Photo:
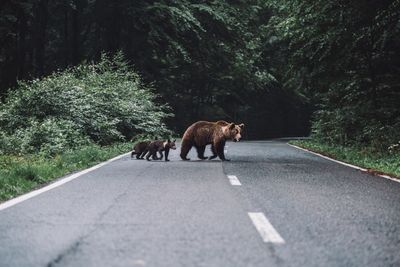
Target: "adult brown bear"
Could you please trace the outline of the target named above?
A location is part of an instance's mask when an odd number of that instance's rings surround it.
[[[206,145],[211,144],[211,148],[213,155],[208,159],[213,159],[218,156],[222,161],[229,160],[225,158],[224,151],[225,142],[230,139],[235,142],[240,141],[241,137],[241,131],[243,130],[244,124],[243,123],[238,125],[234,123],[229,123],[225,121],[210,122],[206,121],[198,121],[190,126],[185,132],[182,139],[181,150],[181,155],[182,160],[190,160],[187,156],[188,153],[193,146],[196,148],[198,154],[198,158],[203,159],[207,159],[204,155]]]

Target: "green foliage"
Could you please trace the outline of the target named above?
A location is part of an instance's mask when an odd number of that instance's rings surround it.
[[[280,73],[264,51],[264,42],[267,35],[265,30],[271,16],[270,8],[266,2],[261,0],[233,1],[220,0],[212,1],[198,1],[188,0],[166,1],[162,0],[148,1],[144,0],[94,1],[75,0],[67,1],[44,1],[22,0],[17,3],[5,2],[0,10],[0,22],[4,22],[4,31],[0,25],[0,39],[4,40],[5,48],[0,51],[0,95],[16,79],[38,77],[55,70],[67,68],[84,60],[96,60],[100,58],[103,51],[113,54],[121,49],[147,82],[153,83],[164,104],[168,103],[176,117],[166,121],[175,131],[181,133],[194,121],[202,119],[217,120],[244,121],[248,125],[252,138],[271,136],[272,131],[283,134],[289,134],[290,125],[300,120],[297,115],[304,104],[288,90],[282,95],[282,87],[278,80]],[[100,130],[104,128],[112,128],[118,121],[107,121],[110,125],[96,121],[100,133],[108,134],[94,139],[116,139],[117,132],[109,133]],[[278,102],[285,111],[281,111],[255,102],[273,103]],[[268,114],[267,118],[261,122],[256,118],[260,114]],[[155,130],[159,126],[150,122],[149,126]],[[279,99],[284,94],[290,99]],[[268,119],[270,127],[263,126]],[[308,115],[301,120],[303,125]],[[277,117],[272,124],[271,117]],[[273,49],[273,54],[280,49]]]
[[[0,156],[0,202],[17,196],[27,192],[41,185],[66,174],[77,170],[86,168],[125,152],[131,149],[132,144],[130,143],[120,143],[105,147],[101,147],[93,144],[82,147],[72,150],[65,151],[61,154],[55,157],[51,158],[38,155],[30,156],[18,156],[4,155]]]
[[[373,148],[369,148],[352,146],[347,146],[329,145],[324,142],[320,142],[317,140],[299,140],[297,141],[289,141],[293,144],[330,157],[336,159],[352,164],[368,169],[374,173],[386,173],[400,178],[400,152],[399,150],[391,152],[385,151],[377,151]]]
[[[120,53],[111,59],[104,54],[98,64],[83,64],[43,78],[27,82],[20,82],[18,86],[9,96],[5,102],[0,108],[0,125],[1,133],[0,150],[9,153],[32,153],[39,152],[45,155],[54,155],[68,149],[82,146],[93,142],[102,145],[108,145],[118,141],[129,140],[135,135],[142,133],[164,135],[170,134],[162,121],[170,115],[167,106],[158,104],[156,97],[151,88],[143,84],[138,74],[132,72]]]
[[[47,118],[40,122],[31,118],[25,128],[18,128],[8,134],[2,133],[2,138],[0,142],[0,147],[3,152],[8,153],[32,153],[39,152],[45,155],[53,155],[61,152],[67,149],[89,144],[90,142],[89,138],[85,137],[83,133],[78,130],[77,126],[70,121],[65,119]]]
[[[281,80],[285,87],[307,97],[317,108],[313,122],[313,135],[320,140],[343,145],[361,144],[383,150],[400,140],[400,59],[400,26],[400,4],[399,0],[345,2],[325,1],[321,0],[309,2],[297,0],[283,1],[272,0],[268,2],[274,14],[269,23],[267,37],[275,39],[284,58],[280,71],[284,74]]]

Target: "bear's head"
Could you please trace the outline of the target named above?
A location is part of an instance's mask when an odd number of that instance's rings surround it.
[[[163,146],[167,146],[171,149],[175,150],[176,148],[176,143],[175,145],[176,140],[175,138],[172,142],[169,138],[166,142],[166,145]]]
[[[242,131],[244,127],[244,125],[243,123],[239,124],[231,123],[230,124],[224,127],[223,128],[225,138],[230,139],[235,142],[236,142],[240,141],[242,137],[241,134]]]

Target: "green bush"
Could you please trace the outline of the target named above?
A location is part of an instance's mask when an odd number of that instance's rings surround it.
[[[102,145],[107,145],[120,141],[129,140],[134,136],[139,134],[160,135],[167,135],[171,134],[162,121],[172,115],[168,112],[169,106],[157,104],[157,96],[153,92],[152,88],[144,84],[138,74],[130,69],[129,65],[125,61],[121,53],[111,58],[104,54],[98,64],[83,64],[49,76],[31,81],[19,82],[18,86],[0,107],[0,152],[7,153],[42,153],[46,155],[58,154],[65,150],[95,143]]]
[[[316,112],[312,128],[312,135],[314,139],[333,144],[357,146],[363,145],[374,149],[377,151],[387,151],[391,147],[400,141],[400,119],[388,119],[386,123],[383,123],[376,119],[370,119],[365,115],[351,107],[343,107],[345,108],[334,110],[321,110]]]

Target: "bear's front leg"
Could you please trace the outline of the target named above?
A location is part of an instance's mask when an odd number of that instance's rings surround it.
[[[169,153],[169,149],[166,149],[165,152],[165,161],[169,161],[168,157]]]
[[[213,144],[211,146],[211,151],[213,155],[208,158],[210,160],[215,159],[218,155],[216,150]]]
[[[215,147],[216,147],[217,153],[219,157],[222,161],[230,161],[230,159],[226,159],[224,153],[224,151],[225,141],[220,141],[222,142],[217,143]]]
[[[195,146],[198,154],[198,158],[202,160],[207,159],[207,157],[204,157],[204,154],[206,146],[204,145],[200,146]]]

